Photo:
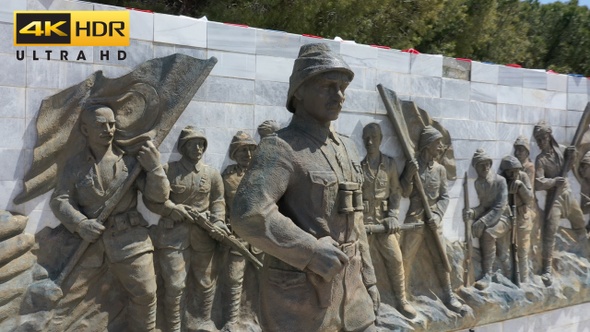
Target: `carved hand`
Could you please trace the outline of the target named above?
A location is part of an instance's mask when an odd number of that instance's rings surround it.
[[[184,204],[176,204],[171,213],[169,217],[176,223],[182,222],[182,221],[186,220],[190,220],[191,218],[190,214],[187,211]]]
[[[81,236],[83,240],[88,242],[93,243],[100,237],[105,230],[104,226],[96,221],[96,219],[87,219],[82,221],[79,225],[78,230],[79,235]]]
[[[318,239],[314,252],[310,261],[307,266],[309,270],[321,276],[327,282],[331,281],[335,275],[342,271],[345,265],[349,260],[345,253],[338,248],[338,243],[329,236]]]
[[[152,171],[160,166],[160,155],[158,150],[155,146],[151,140],[146,142],[146,144],[141,147],[138,153],[137,158],[141,165],[144,170],[148,172]]]
[[[562,187],[565,183],[566,179],[563,177],[555,177],[554,179],[555,183],[555,187]]]
[[[398,233],[400,229],[400,225],[397,217],[388,217],[383,220],[384,224],[387,229],[389,233],[389,234]]]
[[[484,231],[486,227],[485,223],[481,220],[477,220],[477,221],[473,223],[472,228],[472,233],[474,237],[479,238],[482,236]]]
[[[373,285],[367,288],[367,290],[373,303],[373,308],[376,318],[378,315],[378,311],[380,304],[380,294],[378,290],[376,285]]]
[[[441,217],[437,214],[432,213],[432,218],[427,221],[427,223],[431,230],[436,231],[437,231],[438,228],[441,222]]]
[[[218,221],[213,224],[214,227],[213,230],[210,234],[211,237],[216,240],[219,241],[223,240],[223,238],[229,236],[231,233],[223,221]]]
[[[463,219],[466,220],[472,220],[474,217],[474,213],[473,209],[464,209],[463,212]]]
[[[510,184],[509,191],[510,194],[516,194],[521,186],[523,185],[523,182],[519,180],[515,180]]]
[[[419,167],[416,159],[411,159],[413,160],[408,160],[406,163],[406,168],[405,166],[404,172],[407,178],[410,179],[417,173]]]

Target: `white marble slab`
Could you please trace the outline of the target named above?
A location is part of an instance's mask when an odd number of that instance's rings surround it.
[[[255,105],[255,123],[257,126],[266,120],[275,120],[283,127],[287,126],[291,120],[293,114],[287,110],[285,106],[269,106]]]
[[[76,1],[58,0],[27,0],[27,10],[78,10],[85,11],[83,10],[92,11],[94,8],[94,4],[87,2]],[[12,0],[9,1],[12,2]]]
[[[214,102],[235,103],[254,104],[255,98],[255,85],[253,80],[252,80],[212,76],[208,76],[206,83],[199,90],[193,99]]]
[[[47,88],[59,88],[59,81],[61,74],[60,68],[62,63],[59,61],[32,60],[32,58],[27,58],[22,62],[27,64],[26,77],[26,83],[28,87]]]
[[[548,94],[546,90],[539,90],[535,89],[523,88],[523,106],[546,107],[547,100],[548,98]]]
[[[502,104],[497,104],[497,115],[496,119],[498,122],[511,123],[522,123],[522,106],[518,105]],[[501,133],[503,131],[498,131]]]
[[[493,84],[482,83],[472,82],[470,88],[471,86],[471,101],[479,101],[483,102],[496,103],[497,101],[498,86]]]
[[[497,115],[497,105],[494,103],[487,103],[475,101],[470,101],[470,119],[475,120],[481,120],[496,119]]]
[[[391,71],[404,74],[410,74],[410,55],[411,54],[395,50],[378,49],[378,54],[377,69]]]
[[[175,16],[155,13],[154,16],[154,41],[157,42],[207,48],[207,22],[192,18],[183,16]]]
[[[14,11],[27,10],[27,0],[11,0],[9,1],[3,1],[2,6],[0,6],[0,22],[6,22],[12,24],[14,21]],[[12,43],[12,37],[8,39],[10,39]]]
[[[497,88],[497,103],[509,104],[520,105],[523,103],[523,89],[520,87],[499,85]]]
[[[568,96],[565,92],[561,92],[547,91],[546,94],[546,107],[551,108],[563,110],[567,110],[567,102]]]
[[[567,75],[551,73],[547,73],[547,90],[557,91],[562,92],[567,92],[568,79]]]
[[[354,42],[342,42],[340,46],[340,53],[345,61],[351,66],[358,66],[375,67],[377,63],[378,55],[378,48],[372,47],[367,45],[352,43]]]
[[[567,79],[567,92],[570,93],[575,93],[588,94],[588,80],[586,77],[582,77],[568,76]]]
[[[283,57],[293,59],[297,58],[299,52],[301,36],[294,34],[278,31],[273,31],[261,29],[255,29],[256,37],[256,55],[264,55],[278,57]]]
[[[293,67],[294,59],[261,55],[256,55],[255,62],[256,60],[256,79],[261,80],[281,82],[288,83]]]
[[[441,100],[440,98],[417,97],[413,97],[412,99],[420,109],[421,108],[428,112],[430,116],[434,118],[438,118],[442,117],[443,112]],[[407,100],[409,99],[403,98],[399,98],[403,100]]]
[[[225,52],[211,50],[207,52],[208,57],[216,57],[218,61],[211,72],[211,75],[250,79],[254,79],[256,76],[256,70],[257,68],[255,55],[251,54],[245,54],[230,52]]]
[[[498,84],[499,66],[494,64],[490,64],[473,61],[471,64],[471,82],[477,82],[494,84]]]
[[[154,14],[152,13],[135,10],[130,10],[130,38],[149,41],[154,41]]]
[[[420,54],[411,55],[411,69],[410,71],[412,75],[428,76],[435,77],[442,77],[443,69],[443,56],[441,55]]]
[[[547,74],[544,69],[523,69],[523,87],[527,88],[544,89],[548,89],[548,77],[553,75],[551,74]]]
[[[232,51],[230,52],[253,54],[256,52],[256,29],[228,24],[209,21],[207,28],[207,47],[210,49],[215,50]]]
[[[470,82],[462,80],[455,79],[443,78],[442,81],[442,85],[441,96],[442,98],[458,100],[469,100],[471,91],[470,86]]]
[[[567,96],[567,109],[570,110],[579,111],[583,111],[585,108],[589,100],[589,98],[587,94],[575,93],[568,93]]]
[[[457,119],[469,119],[470,113],[470,105],[469,101],[462,101],[446,99],[441,99],[440,102],[441,113],[438,117],[442,118]]]
[[[289,85],[288,83],[277,82],[269,81],[257,80],[255,84],[256,97],[255,101],[256,105],[269,106],[279,106],[283,107],[286,103]]]
[[[343,105],[343,111],[352,111],[362,113],[370,113],[374,114],[376,111],[376,104],[378,96],[378,92],[374,91],[351,89],[350,88],[346,90],[346,99]]]
[[[25,88],[19,87],[14,87],[0,86],[0,100],[2,100],[2,105],[0,108],[0,119],[5,118],[25,118],[26,115],[25,110]]]
[[[413,96],[429,97],[433,97],[440,98],[441,94],[442,78],[438,77],[411,76],[412,86],[411,90]]]
[[[498,84],[516,87],[522,87],[523,85],[524,69],[511,67],[507,66],[501,66],[501,64],[498,68]]]
[[[523,106],[522,110],[523,114],[523,123],[533,125],[544,119],[545,119],[545,108],[543,107],[539,107]]]
[[[378,70],[376,74],[377,76],[375,82],[377,84],[382,84],[386,88],[390,89],[394,91],[399,95],[410,95],[412,90],[412,76],[405,74],[401,74],[396,72],[388,71],[380,71]]]

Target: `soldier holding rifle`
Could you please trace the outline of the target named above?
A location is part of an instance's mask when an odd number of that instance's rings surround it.
[[[443,245],[437,246],[444,238],[442,232],[442,219],[449,203],[449,197],[447,189],[447,180],[446,169],[437,162],[443,148],[441,140],[443,136],[438,130],[431,126],[426,126],[420,135],[416,159],[408,160],[401,177],[402,195],[410,198],[410,205],[404,223],[425,222],[430,230],[422,229],[405,233],[402,245],[404,256],[404,267],[407,272],[407,278],[410,279],[412,263],[420,246],[424,243],[433,257],[438,278],[443,289],[444,296],[443,300],[449,309],[459,313],[462,309],[462,305],[452,291],[450,276],[450,266],[444,264],[443,259],[446,259],[446,249]],[[416,185],[417,181],[421,181],[428,206],[424,206],[424,201]],[[431,217],[427,218],[426,208],[431,211]],[[434,237],[438,236],[438,241]]]
[[[530,272],[528,255],[530,250],[531,240],[531,233],[533,226],[533,221],[531,217],[531,207],[534,200],[534,196],[528,175],[522,170],[522,166],[519,160],[513,156],[507,156],[502,159],[500,167],[500,174],[505,177],[508,187],[509,201],[512,211],[512,217],[514,221],[512,230],[513,234],[512,238],[513,250],[516,246],[517,251],[512,253],[515,258],[513,262],[518,261],[518,266],[513,266],[513,272],[518,270],[513,279],[516,284],[528,282]]]
[[[384,225],[386,229],[386,234],[369,234],[368,239],[372,257],[380,256],[384,262],[385,267],[398,304],[397,310],[408,318],[412,319],[417,315],[416,311],[408,302],[406,298],[403,261],[399,244],[400,228],[398,219],[401,190],[395,161],[390,157],[380,152],[379,148],[382,141],[382,133],[380,125],[376,123],[371,123],[363,128],[363,142],[368,153],[361,163],[365,180],[362,187],[365,210],[364,217],[365,225]]]
[[[183,155],[180,160],[164,166],[171,188],[170,199],[162,204],[146,201],[147,207],[163,216],[152,233],[164,285],[164,304],[166,324],[168,331],[181,331],[181,302],[185,290],[188,271],[192,271],[194,277],[197,301],[196,309],[197,329],[208,331],[214,329],[215,325],[211,320],[211,311],[214,297],[217,272],[214,256],[218,240],[228,235],[229,231],[225,224],[224,188],[220,172],[204,163],[202,158],[207,146],[207,140],[203,133],[191,126],[187,126],[181,131],[178,141],[178,151]],[[191,214],[192,210],[205,214],[214,226],[210,232],[195,224]]]

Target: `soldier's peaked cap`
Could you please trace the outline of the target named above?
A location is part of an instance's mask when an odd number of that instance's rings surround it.
[[[181,152],[183,147],[189,140],[199,138],[204,140],[204,150],[208,149],[207,148],[208,143],[206,138],[203,132],[189,125],[184,128],[181,132],[179,136],[178,143],[178,151]]]
[[[234,155],[238,149],[239,148],[243,146],[255,146],[257,145],[253,138],[246,132],[242,131],[238,131],[234,136],[230,144],[229,151],[229,155],[232,160],[235,160]]]
[[[521,135],[519,136],[518,136],[513,145],[516,146],[521,146],[525,147],[530,153],[530,145],[528,140],[525,136]]]
[[[303,83],[312,77],[325,72],[334,71],[339,71],[348,75],[351,81],[354,76],[353,72],[343,59],[337,54],[332,51],[326,43],[314,43],[301,46],[298,58],[295,60],[292,73],[290,77],[288,94],[286,106],[289,111],[293,113],[295,109],[293,104],[293,100],[295,92]]]

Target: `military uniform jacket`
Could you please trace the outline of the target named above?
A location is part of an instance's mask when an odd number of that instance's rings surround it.
[[[367,157],[361,161],[361,164],[364,176],[364,181],[362,186],[363,196],[365,207],[365,222],[372,223],[380,223],[382,218],[389,217],[398,217],[400,196],[401,189],[399,181],[399,177],[395,161],[389,156],[380,153],[381,161],[374,175],[370,169]]]
[[[554,183],[554,178],[560,176],[564,163],[564,159],[562,150],[564,147],[560,146],[559,148],[555,148],[548,152],[542,151],[537,157],[535,161],[535,185],[534,183],[535,190],[540,191],[547,190],[547,196],[550,196],[550,192],[555,190]],[[566,175],[566,182],[561,191],[556,197],[556,198],[565,193],[570,195],[571,189]]]
[[[422,181],[425,193],[433,214],[439,214],[441,221],[449,204],[449,200],[446,169],[442,165],[435,161],[428,163],[424,162],[419,157],[419,168],[418,173]],[[418,221],[424,221],[425,216],[424,211],[423,202],[417,190],[414,190],[414,186],[413,179],[402,178],[400,182],[402,187],[402,194],[405,198],[409,196],[410,202],[405,223],[410,223]]]
[[[494,227],[500,222],[506,223],[509,228],[507,217],[510,215],[508,204],[508,190],[505,178],[497,174],[490,172],[487,178],[483,179],[478,177],[474,184],[480,203],[474,210],[474,214],[475,220],[482,220],[488,228]]]
[[[238,187],[246,171],[241,169],[237,164],[230,165],[223,171],[222,176],[224,187],[224,192],[226,207],[226,216],[229,220],[229,209],[230,209]]]
[[[124,183],[133,167],[141,167],[134,157],[128,155],[113,145],[113,150],[118,156],[114,169],[114,179],[105,179],[98,170],[95,159],[88,148],[67,162],[66,166],[58,176],[57,185],[51,199],[50,205],[55,215],[69,231],[73,233],[77,231],[79,223],[84,220],[97,218],[101,212],[107,199]],[[136,210],[137,202],[137,190],[141,190],[144,196],[155,202],[165,202],[168,198],[168,181],[161,167],[149,173],[142,172],[134,184],[123,196],[116,206],[110,217],[105,223],[106,230],[97,243],[90,246],[87,265],[98,266],[102,265],[103,249],[112,262],[118,262],[144,252],[152,251],[153,247],[146,228],[147,223]]]
[[[170,185],[170,201],[175,204],[183,204],[195,208],[199,213],[209,213],[209,220],[213,223],[220,221],[225,222],[225,206],[223,184],[221,176],[217,170],[205,164],[201,161],[195,165],[185,157],[178,161],[170,163],[164,166]],[[158,248],[187,249],[189,245],[194,245],[191,233],[203,231],[198,225],[194,225],[186,220],[176,224],[171,228],[167,222],[163,221],[171,213],[173,204],[150,204],[146,202],[149,208],[163,217],[153,233],[154,245]]]
[[[320,125],[312,119],[304,119],[295,114],[289,126],[262,140],[254,156],[251,166],[241,182],[233,202],[231,217],[234,229],[242,238],[267,253],[260,283],[261,322],[264,331],[313,331],[354,330],[373,322],[372,302],[365,288],[376,283],[375,276],[369,253],[361,212],[339,213],[339,183],[346,181],[361,183],[362,176],[353,142]],[[344,271],[335,277],[332,283],[313,282],[321,277],[305,269],[313,256],[317,240],[328,235],[340,244],[341,248],[351,259]],[[333,295],[328,308],[323,308],[318,301],[326,292]]]

